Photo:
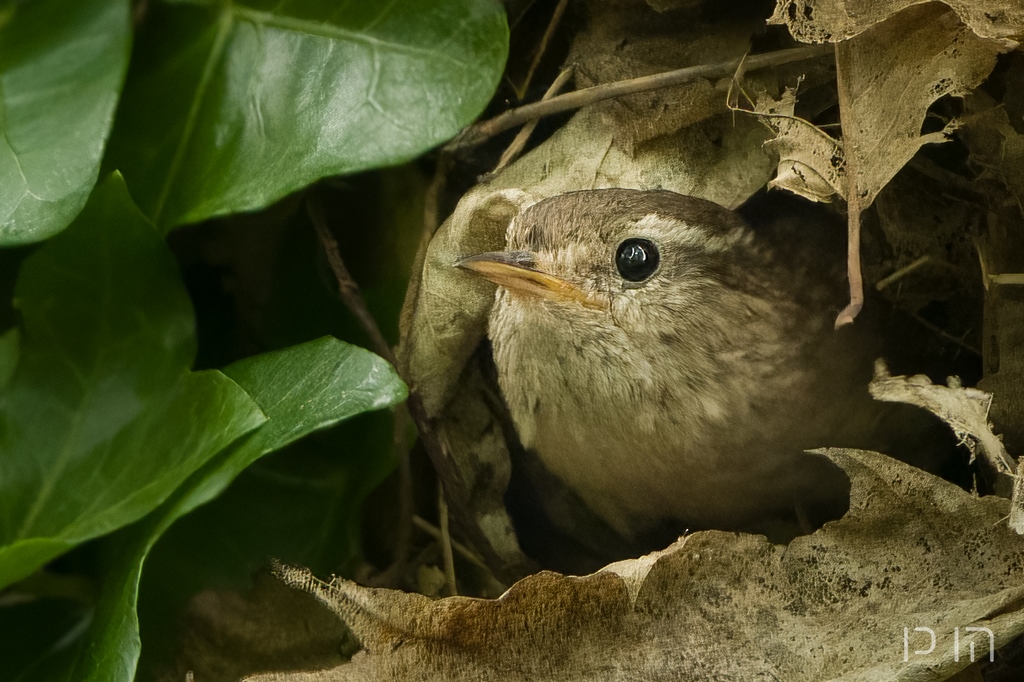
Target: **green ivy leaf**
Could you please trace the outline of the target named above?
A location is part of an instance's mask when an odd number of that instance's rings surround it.
[[[111,143],[110,160],[123,172],[142,209],[162,228],[225,214],[259,208],[319,178],[404,162],[449,138],[481,112],[497,86],[507,53],[508,33],[502,6],[494,0],[398,0],[337,3],[333,0],[195,0],[155,6],[139,39]]]
[[[128,0],[37,0],[9,4],[0,11],[0,202],[0,246],[40,241],[64,229],[82,209],[95,182],[128,62],[131,35]]]
[[[246,467],[260,456],[282,447],[312,431],[323,428],[360,413],[396,404],[406,397],[406,388],[388,363],[369,352],[331,338],[326,338],[237,362],[223,370],[250,394],[268,417],[268,422],[247,438],[240,441],[195,473],[164,505],[140,523],[113,537],[114,555],[104,581],[104,587],[97,612],[71,679],[101,682],[131,682],[141,649],[136,608],[143,562],[155,542],[177,518],[218,495]]]
[[[73,225],[25,261],[17,284],[15,302],[23,317],[20,360],[0,399],[0,588],[13,583],[73,546],[137,520],[156,507],[206,460],[267,419],[246,393],[220,372],[188,372],[195,351],[192,310],[174,260],[160,237],[133,204],[120,177],[115,176],[102,183]]]

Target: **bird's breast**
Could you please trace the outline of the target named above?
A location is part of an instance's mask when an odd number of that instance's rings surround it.
[[[797,455],[811,443],[800,430],[815,420],[807,391],[814,378],[803,367],[798,348],[775,337],[773,324],[747,326],[741,331],[705,333],[705,345],[690,344],[686,330],[638,337],[614,324],[588,324],[542,302],[522,301],[500,291],[488,325],[499,383],[523,446],[534,451],[547,468],[581,496],[590,508],[625,536],[667,517],[685,519],[699,526],[727,527],[778,503],[797,487],[805,485]]]

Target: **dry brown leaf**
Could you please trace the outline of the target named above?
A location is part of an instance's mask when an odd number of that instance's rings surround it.
[[[576,88],[582,88],[656,74],[692,65],[709,64],[738,57],[748,49],[751,34],[763,29],[763,17],[755,12],[738,13],[733,21],[716,23],[713,27],[701,19],[701,4],[693,0],[645,0],[654,11],[645,11],[638,2],[609,2],[605,0],[585,0],[579,3],[579,11],[587,16],[589,28],[575,36],[565,63],[574,64]],[[689,83],[616,98],[597,107],[617,130],[612,143],[627,154],[633,154],[637,148],[661,137],[674,134],[709,117],[726,112],[725,96],[708,81],[700,79]]]
[[[1013,496],[1009,517],[1010,527],[1024,535],[1024,492],[1017,471],[1017,465],[1006,451],[1000,438],[993,433],[989,418],[993,395],[979,389],[962,387],[956,379],[950,377],[948,386],[934,385],[927,376],[890,376],[884,362],[878,361],[875,368],[875,376],[869,387],[871,395],[877,400],[915,405],[931,412],[947,423],[961,441],[972,452],[972,457],[979,455],[1001,476],[1017,478],[1016,482],[1007,480]]]
[[[846,195],[845,163],[842,149],[838,142],[810,123],[795,116],[796,90],[787,88],[781,98],[776,101],[766,94],[759,95],[754,111],[775,136],[765,144],[766,149],[777,154],[779,158],[777,176],[767,185],[788,190],[813,201],[829,202],[834,194]]]
[[[359,646],[345,626],[310,595],[295,593],[263,570],[255,576],[253,588],[246,593],[208,590],[194,594],[182,616],[183,634],[178,659],[157,673],[152,668],[146,677],[164,682],[181,682],[191,670],[195,679],[204,682],[234,682],[247,675],[268,670],[302,670],[314,666],[340,666]]]
[[[909,7],[924,4],[930,0],[778,0],[774,14],[767,22],[774,24],[785,24],[797,39],[808,43],[836,42],[853,37]],[[1024,8],[1018,0],[941,0],[948,6],[981,38],[1008,39],[1021,36],[1024,23]]]
[[[776,136],[769,144],[783,153],[775,185],[819,201],[829,189],[849,199],[850,179],[846,177],[848,168],[854,169],[853,185],[860,196],[860,208],[866,208],[900,168],[904,166],[923,144],[946,141],[948,131],[919,135],[929,106],[945,95],[963,96],[979,84],[994,66],[997,54],[1008,49],[1006,42],[977,37],[948,7],[937,2],[914,6],[869,27],[837,46],[837,66],[848,92],[849,109],[843,112],[844,128],[841,148],[822,132],[811,130],[801,121],[766,115],[773,108],[784,114],[793,112],[794,101],[787,96],[777,103],[762,98],[755,110]],[[823,18],[816,25],[828,33],[834,30]]]
[[[977,498],[947,482],[879,454],[832,449],[824,452],[847,472],[852,482],[851,511],[842,519],[785,546],[772,545],[760,536],[714,532],[695,533],[661,552],[637,560],[620,562],[587,577],[571,577],[545,572],[523,579],[498,600],[447,598],[434,601],[420,595],[362,587],[338,578],[328,585],[300,569],[281,569],[284,581],[315,594],[347,623],[364,648],[351,662],[327,671],[259,675],[252,682],[329,682],[419,679],[423,681],[666,680],[908,681],[945,679],[970,663],[969,645],[973,642],[975,660],[988,655],[989,647],[988,630],[997,649],[1024,631],[1024,540],[998,522],[1009,506],[1004,498]],[[930,628],[936,645],[928,654],[929,634],[914,628]]]
[[[837,67],[845,78],[850,95],[849,127],[843,129],[843,147],[848,159],[855,156],[855,186],[861,195],[861,208],[869,206],[881,189],[914,155],[923,144],[946,141],[946,131],[920,135],[927,111],[932,103],[945,95],[964,96],[980,83],[995,65],[996,56],[1008,47],[1002,42],[978,37],[947,8],[936,2],[909,8],[837,46]]]

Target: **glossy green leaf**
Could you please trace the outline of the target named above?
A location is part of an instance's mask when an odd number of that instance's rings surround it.
[[[111,143],[110,165],[121,170],[144,211],[161,227],[194,222],[213,216],[258,208],[323,177],[403,162],[448,139],[478,115],[491,97],[504,67],[508,37],[503,9],[496,0],[382,0],[338,2],[334,0],[197,0],[169,5],[154,4],[139,39]]]
[[[314,430],[328,426],[360,413],[392,405],[405,399],[406,388],[389,364],[372,353],[330,338],[326,338],[237,362],[224,370],[256,400],[270,421],[196,472],[162,507],[138,524],[111,538],[114,550],[97,613],[71,679],[104,682],[131,682],[140,650],[136,605],[143,562],[155,542],[177,518],[219,494],[242,470],[260,456],[277,449]]]
[[[36,0],[7,4],[0,12],[0,213],[0,246],[40,241],[64,229],[82,209],[96,181],[105,142],[108,137],[128,61],[131,36],[128,0]]]
[[[264,415],[245,392],[220,372],[189,372],[195,346],[191,306],[172,257],[161,238],[132,203],[119,175],[102,183],[72,226],[25,261],[17,285],[15,302],[22,315],[20,360],[9,383],[0,394],[0,588],[12,583],[73,546],[133,522],[155,508],[196,469],[238,437],[266,421]]]

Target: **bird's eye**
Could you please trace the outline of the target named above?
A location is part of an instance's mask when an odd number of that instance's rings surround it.
[[[660,257],[657,247],[649,240],[637,238],[632,238],[624,241],[619,245],[616,255],[616,266],[620,275],[625,279],[632,282],[640,282],[650,277],[658,268]]]

